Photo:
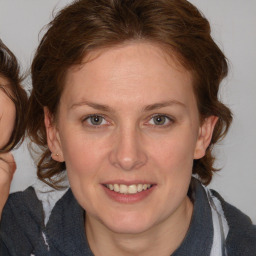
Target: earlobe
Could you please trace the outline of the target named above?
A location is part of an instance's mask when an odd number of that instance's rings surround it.
[[[210,116],[206,118],[205,118],[202,124],[199,129],[199,133],[198,137],[194,154],[194,159],[198,159],[202,158],[205,154],[206,150],[209,145],[211,141],[214,129],[215,126],[218,120],[218,117],[216,116]]]
[[[56,161],[60,162],[64,162],[59,135],[56,126],[53,122],[53,118],[48,108],[46,107],[44,107],[44,120],[47,136],[47,143],[50,150],[52,152],[51,157]]]

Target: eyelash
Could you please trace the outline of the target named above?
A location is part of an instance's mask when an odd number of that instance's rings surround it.
[[[172,124],[175,122],[174,118],[164,114],[155,114],[151,116],[149,120],[149,121],[153,119],[154,118],[158,117],[165,118],[165,123],[166,121],[169,123],[165,124],[167,123],[160,125],[162,124],[150,124],[148,125],[153,126],[159,128],[167,128]]]
[[[102,115],[98,114],[91,114],[89,115],[88,115],[82,119],[82,123],[86,122],[89,124],[87,125],[93,128],[102,128],[100,127],[105,126],[107,125],[111,123],[105,120],[107,119]],[[108,124],[103,124],[103,125],[101,124],[97,125],[93,125],[91,122],[91,124],[87,121],[90,120],[92,118],[97,118],[95,117],[101,118],[107,122]]]
[[[150,117],[148,120],[146,125],[149,126],[157,128],[166,128],[170,126],[171,124],[175,122],[174,118],[164,114],[155,114],[151,116]],[[107,121],[104,115],[98,114],[91,114],[86,116],[82,119],[82,123],[87,122],[87,126],[91,127],[92,128],[102,128],[102,126],[107,126],[111,123]],[[165,124],[150,124],[149,121],[156,117],[165,118],[164,123]],[[102,120],[104,121],[105,119],[106,124],[104,124],[100,123],[99,125],[95,125],[90,121],[90,124],[89,121],[92,117],[93,118],[98,118],[96,117],[104,119]],[[166,121],[168,122],[166,125]]]

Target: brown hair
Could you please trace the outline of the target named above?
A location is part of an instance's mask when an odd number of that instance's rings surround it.
[[[227,74],[228,68],[225,56],[212,39],[209,22],[202,15],[192,4],[185,0],[78,0],[60,11],[51,23],[38,48],[32,64],[32,76],[33,90],[30,98],[28,132],[32,140],[44,150],[39,162],[37,174],[40,179],[53,186],[57,184],[52,178],[55,174],[61,173],[65,168],[65,163],[59,163],[50,158],[51,154],[47,146],[46,132],[44,122],[43,106],[47,106],[52,115],[56,115],[65,80],[65,74],[71,66],[81,63],[84,57],[92,50],[117,45],[127,41],[146,40],[162,45],[167,52],[176,56],[181,64],[193,73],[194,83],[194,89],[200,114],[203,119],[211,115],[219,117],[211,143],[202,159],[194,160],[193,173],[198,174],[203,183],[207,184],[211,181],[212,173],[216,171],[213,167],[214,158],[212,154],[212,146],[226,134],[232,120],[232,116],[230,110],[218,100],[218,92],[220,83]]]
[[[16,116],[14,128],[15,127],[12,133],[11,137],[7,144],[0,150],[0,152],[5,152],[9,151],[15,147],[24,138],[25,130],[26,125],[25,116],[27,104],[27,95],[24,89],[22,88],[21,83],[23,79],[20,75],[20,71],[18,63],[16,58],[14,55],[0,39],[0,76],[6,79],[8,84],[8,88],[10,88],[13,93],[9,93],[7,89],[6,91],[4,85],[1,85],[1,88],[14,103],[16,108]]]

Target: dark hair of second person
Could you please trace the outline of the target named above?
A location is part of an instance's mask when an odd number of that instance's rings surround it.
[[[27,101],[27,96],[26,92],[21,85],[23,78],[20,74],[20,70],[19,65],[15,56],[0,39],[0,77],[4,79],[8,83],[4,84],[0,84],[1,90],[12,100],[15,105],[16,113],[14,128],[8,143],[3,146],[0,150],[1,153],[6,152],[11,150],[20,142],[21,142],[24,137],[26,125],[26,116],[25,118],[26,113]]]

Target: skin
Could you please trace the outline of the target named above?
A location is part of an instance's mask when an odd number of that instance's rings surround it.
[[[0,148],[3,148],[8,142],[13,131],[15,122],[16,112],[15,106],[11,99],[7,96],[3,89],[0,89],[0,135],[1,133],[0,142]],[[0,196],[1,194],[0,201],[0,219],[1,217],[2,210],[7,199],[9,194],[10,186],[14,173],[16,169],[16,165],[13,157],[11,153],[0,153]],[[12,93],[8,84],[8,80],[0,76],[0,85],[4,86],[6,91],[7,89],[10,94]]]
[[[186,234],[192,216],[193,206],[187,194],[192,172],[193,160],[203,156],[210,141],[217,118],[212,116],[208,118],[201,124],[192,85],[192,78],[189,72],[180,66],[177,61],[168,57],[159,46],[145,42],[135,42],[90,53],[91,60],[81,66],[72,68],[68,71],[64,90],[61,98],[57,117],[53,118],[45,107],[45,120],[49,148],[53,152],[52,157],[57,161],[65,161],[71,188],[77,200],[86,211],[85,229],[90,246],[95,255],[169,255],[180,245]],[[141,183],[154,184],[149,194],[137,202],[119,202],[109,196],[103,184],[119,181],[126,184]],[[102,117],[102,122],[96,125],[90,115],[98,115]],[[153,117],[158,116],[163,121],[160,126]]]
[[[14,128],[16,113],[15,105],[5,92],[4,89],[0,88],[0,135],[1,133],[0,142],[0,148],[3,148],[8,142],[11,136],[12,132]],[[8,80],[0,76],[0,85],[5,87],[4,88],[11,94],[12,94],[12,92],[9,85],[8,84]]]
[[[10,189],[11,182],[13,177],[13,175],[16,169],[16,164],[12,154],[10,153],[3,153],[1,154],[0,155],[0,196],[1,194],[0,201],[0,221],[1,219],[2,211],[8,197]]]

